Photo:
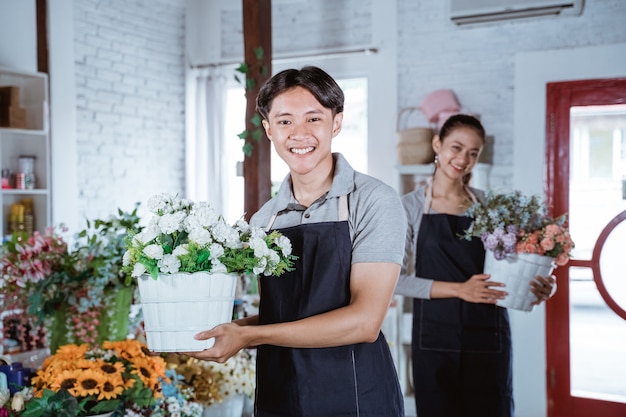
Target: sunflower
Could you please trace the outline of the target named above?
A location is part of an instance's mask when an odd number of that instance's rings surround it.
[[[116,374],[110,374],[102,377],[103,381],[100,387],[100,391],[97,400],[100,401],[105,400],[114,399],[123,394],[125,389],[124,382],[120,376]]]
[[[119,361],[115,362],[105,361],[101,359],[97,359],[94,361],[96,369],[99,369],[103,373],[108,375],[115,374],[121,377],[125,370],[124,364]]]
[[[82,397],[86,397],[90,395],[98,395],[100,386],[104,383],[104,377],[102,374],[91,369],[83,370],[79,374],[76,382],[76,389],[77,395]]]
[[[65,370],[56,375],[49,387],[54,391],[58,391],[62,389],[66,389],[69,393],[76,397],[78,393],[76,386],[80,372],[75,370]]]
[[[153,387],[158,381],[158,376],[148,358],[140,357],[132,359],[132,368],[131,375],[137,375],[146,387]]]

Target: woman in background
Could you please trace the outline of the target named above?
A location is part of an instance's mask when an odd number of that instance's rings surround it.
[[[469,241],[459,237],[471,225],[472,219],[464,214],[472,203],[484,197],[484,193],[468,185],[471,173],[485,144],[485,130],[478,119],[470,115],[457,114],[449,117],[433,140],[435,155],[435,171],[432,177],[402,198],[408,221],[404,263],[395,293],[413,298],[412,361],[416,408],[418,417],[454,417],[458,416],[505,417],[513,416],[511,337],[507,310],[494,304],[507,295],[502,283],[490,282],[488,275],[482,273],[485,254],[482,242],[476,238]],[[554,279],[538,277],[532,289],[540,302],[549,298]],[[413,267],[414,273],[407,273]]]

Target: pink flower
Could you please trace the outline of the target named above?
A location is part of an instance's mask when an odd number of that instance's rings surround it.
[[[540,244],[541,248],[545,251],[549,251],[553,249],[555,246],[555,242],[552,237],[545,237],[541,240]]]

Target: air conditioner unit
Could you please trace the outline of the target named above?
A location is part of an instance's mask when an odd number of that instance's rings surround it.
[[[582,12],[584,0],[450,0],[451,4],[451,18],[457,25],[473,23],[529,17],[551,15],[580,15]]]

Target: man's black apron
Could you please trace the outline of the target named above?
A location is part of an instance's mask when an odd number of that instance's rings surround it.
[[[469,303],[455,298],[445,299],[414,299],[412,345],[413,375],[417,413],[418,417],[490,417],[508,417],[513,415],[511,343],[507,309],[488,304]],[[444,281],[463,282],[473,275],[483,271],[484,251],[481,241],[476,238],[469,241],[459,238],[472,221],[470,217],[444,214],[424,214],[420,226],[415,257],[416,276]]]
[[[341,417],[345,416],[376,417],[404,417],[404,404],[395,369],[385,337],[380,333],[376,342],[328,348],[288,348],[269,345],[259,346],[257,356],[257,382],[255,417],[279,416],[292,417]],[[277,277],[261,277],[261,298],[259,310],[260,324],[287,322],[330,311],[349,304],[350,298],[350,274],[352,245],[347,221],[306,224],[279,230],[291,240],[294,254],[298,256],[294,271]]]

